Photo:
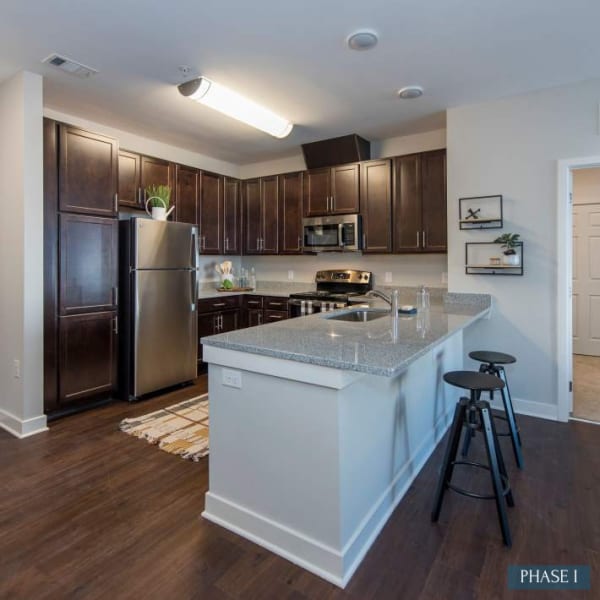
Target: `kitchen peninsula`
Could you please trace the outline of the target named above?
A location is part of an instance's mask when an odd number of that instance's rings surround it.
[[[209,484],[203,516],[261,545],[344,588],[396,506],[447,429],[458,394],[442,384],[442,373],[463,368],[463,330],[492,310],[489,295],[449,294],[426,311],[400,319],[398,335],[393,336],[389,313],[371,313],[372,320],[355,322],[344,319],[361,308],[344,309],[203,338],[205,362],[209,363],[209,390],[211,406],[211,447]]]

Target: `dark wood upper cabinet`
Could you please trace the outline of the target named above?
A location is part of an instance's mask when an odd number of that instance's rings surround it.
[[[176,208],[176,221],[196,225],[198,222],[198,206],[200,195],[200,172],[196,169],[180,165],[176,165],[175,186]]]
[[[378,160],[361,163],[361,196],[363,239],[363,253],[388,253],[392,251],[392,205],[391,182],[391,160]]]
[[[117,386],[117,341],[118,323],[115,311],[59,317],[59,389],[58,394],[60,407],[64,408],[74,401],[112,392]]]
[[[243,205],[244,239],[244,254],[277,254],[279,233],[278,192],[279,179],[276,175],[257,179],[244,181]]]
[[[241,254],[240,235],[241,231],[240,222],[241,216],[240,193],[240,181],[229,177],[225,177],[224,188],[224,209],[223,213],[224,227],[224,254],[238,255]]]
[[[360,211],[359,172],[359,164],[349,164],[333,167],[331,170],[331,200],[330,213],[335,214],[343,214],[356,213]]]
[[[326,168],[314,169],[306,171],[304,178],[304,214],[308,217],[328,215],[331,195],[330,190],[331,169],[327,166]]]
[[[303,172],[290,173],[279,176],[279,254],[298,254],[302,253],[303,242],[302,239],[302,220],[303,212],[302,208],[303,194]]]
[[[166,160],[159,159],[145,156],[141,156],[141,183],[142,207],[145,208],[145,203],[147,199],[146,188],[151,185],[168,185],[171,189],[171,205],[177,201],[174,192],[174,165]],[[170,220],[173,220],[173,213],[171,213]]]
[[[421,155],[421,178],[422,186],[421,190],[424,239],[422,243],[425,252],[447,252],[447,205],[446,182],[446,150],[439,151],[426,152]]]
[[[305,173],[304,192],[304,213],[306,217],[336,214],[359,213],[360,205],[359,171],[360,167],[358,163],[352,163],[338,166],[310,170]]]
[[[446,150],[439,150],[394,158],[393,205],[394,238],[393,251],[399,253],[446,252],[447,247],[446,160]]]
[[[64,211],[104,216],[116,216],[118,209],[117,189],[118,185],[118,142],[112,138],[88,132],[62,123],[59,127],[59,210]]]
[[[112,219],[62,213],[59,217],[59,314],[64,315],[117,309],[118,300],[118,220]]]
[[[118,191],[119,205],[131,208],[142,208],[141,183],[141,155],[122,150],[119,150],[118,157]]]
[[[200,242],[200,252],[203,254],[223,254],[223,197],[224,177],[215,173],[201,172],[200,200],[198,213],[199,217],[198,221]]]
[[[261,246],[262,225],[261,196],[261,183],[260,179],[251,179],[243,182],[243,218],[244,228],[243,241],[245,254],[259,254]]]
[[[262,232],[262,238],[261,253],[266,254],[277,254],[278,250],[278,221],[279,217],[278,212],[278,193],[279,179],[276,174],[275,176],[261,178],[261,186]]]
[[[420,155],[414,154],[394,158],[394,186],[393,209],[394,239],[393,248],[394,252],[419,252],[421,248],[422,223],[421,214]]]

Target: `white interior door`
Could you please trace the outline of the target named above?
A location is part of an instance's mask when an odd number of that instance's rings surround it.
[[[600,356],[600,204],[589,204],[585,205],[574,205],[573,210],[573,286],[572,300],[573,320],[573,353],[578,354]]]

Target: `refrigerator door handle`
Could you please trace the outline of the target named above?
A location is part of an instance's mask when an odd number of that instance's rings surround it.
[[[190,241],[191,245],[190,255],[192,268],[196,269],[198,265],[197,266],[198,244],[198,237],[196,229],[192,228],[191,233],[191,237]]]
[[[196,309],[197,295],[197,274],[195,269],[190,272],[191,278],[191,310],[193,313]]]

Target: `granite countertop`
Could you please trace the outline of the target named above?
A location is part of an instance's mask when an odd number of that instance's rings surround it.
[[[391,319],[388,315],[368,322],[351,322],[327,319],[328,317],[349,312],[357,308],[345,308],[332,312],[315,314],[202,338],[202,343],[206,345],[317,365],[386,376],[395,376],[403,371],[415,360],[455,332],[488,314],[491,308],[491,297],[486,294],[454,294],[446,294],[442,299],[432,298],[430,310],[409,316],[401,315],[399,321],[399,334],[396,340],[392,339]],[[376,301],[371,308],[386,310]]]

